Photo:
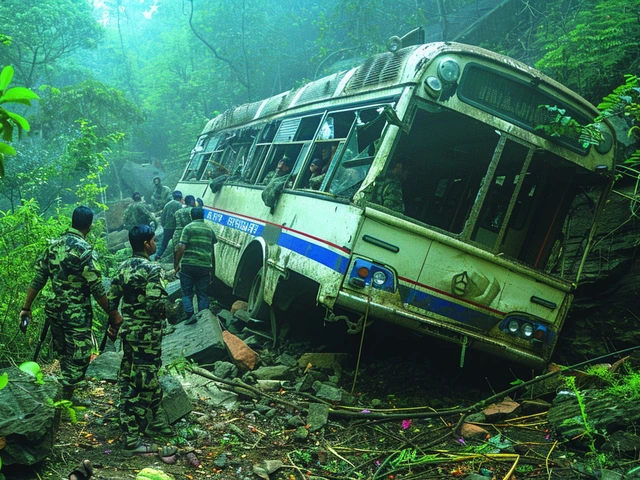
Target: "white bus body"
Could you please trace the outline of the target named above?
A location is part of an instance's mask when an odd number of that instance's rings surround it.
[[[535,126],[548,122],[549,112],[540,105],[562,108],[583,126],[597,116],[597,110],[586,101],[535,70],[516,61],[482,49],[454,43],[434,43],[378,55],[353,70],[332,75],[271,98],[229,110],[209,122],[199,138],[177,189],[204,199],[207,219],[215,224],[219,242],[215,249],[216,277],[249,300],[251,313],[260,316],[269,304],[285,308],[300,295],[313,293],[330,320],[345,319],[351,332],[360,331],[365,320],[381,319],[427,334],[536,367],[547,364],[568,311],[597,215],[610,187],[614,159],[612,130],[607,124],[598,125],[604,135],[600,145],[584,147],[570,131],[548,136]],[[371,190],[398,159],[409,173],[402,186],[404,214],[366,201]],[[285,154],[296,162],[292,173],[272,207],[264,204],[262,180]],[[318,190],[308,186],[310,160],[325,156],[328,169]]]

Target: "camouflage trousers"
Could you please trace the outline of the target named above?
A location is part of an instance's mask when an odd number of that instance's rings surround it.
[[[93,347],[91,334],[92,322],[92,317],[85,312],[68,309],[63,311],[44,309],[50,323],[51,329],[53,348],[60,361],[61,371],[61,382],[64,389],[71,391],[84,383],[85,374],[89,364]]]
[[[157,428],[165,424],[164,415],[160,408],[162,397],[162,391],[158,376],[158,371],[161,366],[161,353],[160,346],[144,345],[127,341],[126,336],[122,338],[123,356],[119,374],[120,394],[120,420],[123,431],[125,446],[134,446],[139,439],[149,428]]]

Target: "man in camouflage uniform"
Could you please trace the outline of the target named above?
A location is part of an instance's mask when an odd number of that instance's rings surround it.
[[[406,177],[407,172],[403,169],[403,165],[399,160],[391,164],[388,169],[386,175],[379,175],[371,186],[365,189],[363,199],[368,202],[377,204],[399,213],[404,213],[405,208],[403,199],[402,182]]]
[[[170,188],[162,184],[160,177],[156,176],[153,180],[154,186],[155,187],[151,197],[151,204],[155,212],[160,212],[166,204],[166,203],[170,201],[172,197],[172,192]]]
[[[171,431],[160,408],[162,397],[162,391],[157,374],[161,364],[162,327],[165,316],[165,302],[168,294],[165,289],[164,270],[157,264],[148,258],[156,252],[155,234],[149,225],[134,226],[129,233],[129,238],[133,251],[133,256],[122,263],[112,281],[108,297],[110,307],[115,309],[120,305],[123,321],[120,330],[120,337],[122,341],[123,357],[120,368],[119,382],[122,405],[120,415],[121,425],[123,430],[125,449],[135,453],[148,453],[149,446],[142,443],[141,434],[157,432],[170,435]]]
[[[51,329],[54,352],[59,356],[61,369],[62,399],[71,400],[75,389],[83,385],[86,370],[89,364],[92,351],[92,315],[91,294],[104,311],[110,314],[110,323],[115,328],[122,320],[117,312],[109,309],[106,292],[92,246],[84,240],[91,227],[94,213],[86,206],[80,206],[75,209],[72,216],[72,227],[60,237],[50,241],[46,250],[37,261],[35,268],[36,274],[27,292],[26,300],[20,314],[20,320],[31,316],[31,305],[40,291],[50,278],[53,298],[48,298],[45,307],[45,313]]]
[[[277,178],[282,178],[290,173],[294,163],[288,156],[283,156],[281,160],[278,163],[276,169],[270,172],[269,171],[261,183],[264,185],[268,185],[272,182]]]
[[[198,310],[201,311],[209,307],[209,298],[207,294],[207,288],[211,282],[214,266],[214,245],[217,241],[212,225],[204,220],[204,208],[195,206],[191,211],[193,221],[185,227],[181,234],[180,241],[175,256],[174,263],[175,273],[179,273],[184,313],[187,319],[186,325],[195,323],[193,300],[194,288],[198,303]]]
[[[176,229],[175,212],[182,208],[183,204],[183,199],[182,192],[178,190],[173,192],[173,199],[164,206],[160,220],[164,230],[163,234],[162,243],[154,259],[159,260],[165,252],[169,242],[173,237]]]
[[[174,235],[174,240],[173,244],[174,256],[177,249],[182,232],[185,226],[192,222],[191,209],[196,206],[196,198],[192,195],[188,195],[184,198],[185,206],[174,213],[174,216],[176,225]]]
[[[128,205],[125,211],[123,219],[123,225],[125,229],[130,231],[135,225],[145,224],[154,225],[156,220],[152,212],[148,208],[144,202],[142,202],[139,192],[134,192],[132,195],[133,203]]]

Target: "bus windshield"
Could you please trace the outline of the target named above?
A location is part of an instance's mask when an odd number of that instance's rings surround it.
[[[584,203],[584,198],[593,188],[600,190],[604,184],[602,176],[584,169],[548,151],[540,150],[493,128],[485,123],[449,110],[428,108],[424,105],[417,107],[409,133],[402,133],[394,157],[401,161],[408,173],[403,189],[406,216],[495,253],[510,257],[537,269],[550,272],[554,268],[560,243],[566,240],[567,229],[564,220],[573,205]],[[562,272],[570,276],[575,271],[564,268]]]

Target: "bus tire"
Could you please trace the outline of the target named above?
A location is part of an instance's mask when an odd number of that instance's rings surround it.
[[[261,267],[255,275],[251,285],[248,297],[248,313],[250,317],[259,320],[269,320],[269,305],[264,300],[264,267]]]

